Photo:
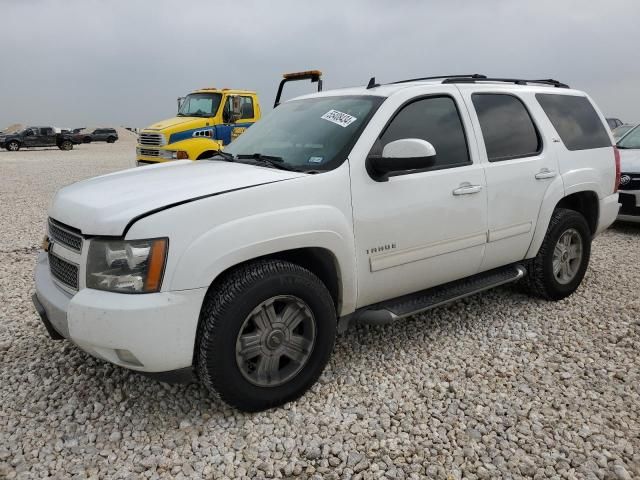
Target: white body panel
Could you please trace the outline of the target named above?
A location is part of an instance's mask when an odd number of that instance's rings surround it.
[[[221,161],[177,162],[119,172],[65,187],[56,195],[49,213],[52,218],[89,236],[100,235],[133,239],[169,237],[169,246],[161,292],[153,294],[127,295],[88,289],[85,285],[85,266],[91,237],[85,238],[81,253],[69,253],[60,244],[53,247],[56,254],[79,265],[78,292],[64,291],[52,281],[46,256],[40,259],[36,271],[36,293],[57,330],[90,353],[120,365],[151,372],[179,369],[191,365],[199,314],[207,289],[223,272],[243,262],[284,251],[310,247],[327,252],[334,263],[339,287],[338,315],[346,315],[368,305],[536,256],[555,207],[566,195],[583,191],[592,192],[598,197],[599,210],[596,235],[614,221],[618,211],[618,195],[613,193],[614,175],[613,148],[568,152],[535,99],[535,92],[581,94],[572,90],[510,85],[445,85],[434,82],[420,82],[369,89],[357,88],[324,92],[312,96],[371,95],[387,97],[360,135],[343,164],[333,170],[315,175]],[[392,176],[385,182],[373,181],[365,167],[366,158],[379,134],[400,106],[417,96],[449,95],[456,101],[467,138],[471,165]],[[535,157],[488,163],[481,131],[469,96],[473,91],[496,91],[518,95],[526,104],[543,138],[543,150]],[[130,351],[141,365],[127,364],[116,355],[117,350]],[[467,183],[474,188],[472,194],[452,194]],[[545,169],[556,174],[542,179],[534,177]]]

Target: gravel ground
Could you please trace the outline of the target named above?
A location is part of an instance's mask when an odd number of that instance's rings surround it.
[[[146,478],[304,477],[313,478],[556,478],[629,479],[640,476],[640,226],[616,225],[594,242],[591,265],[581,289],[569,299],[556,303],[533,300],[509,288],[491,291],[389,327],[355,327],[338,339],[333,358],[317,385],[300,400],[267,412],[245,415],[211,399],[199,385],[173,386],[156,382],[90,357],[67,342],[50,341],[31,304],[33,263],[43,234],[47,206],[56,189],[75,180],[127,167],[133,164],[133,143],[82,145],[71,151],[0,152],[0,443],[0,477],[16,478]]]

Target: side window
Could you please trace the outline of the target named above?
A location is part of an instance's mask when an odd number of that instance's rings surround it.
[[[50,134],[49,129],[47,128],[40,128],[40,135],[45,136]]]
[[[536,94],[536,98],[556,130],[568,151],[607,147],[611,147],[611,141],[603,124],[588,98],[582,96],[555,94]]]
[[[229,96],[224,108],[223,115],[228,119],[232,113],[238,114],[237,120],[246,119],[252,119],[254,116],[253,97],[245,96]]]
[[[472,101],[478,117],[483,136],[489,162],[499,161],[536,155],[541,151],[542,145],[539,134],[526,108],[521,100],[513,95],[476,93],[472,95]]]
[[[458,166],[470,163],[469,154],[464,130],[460,116],[454,100],[449,96],[425,98],[412,102],[401,109],[395,116],[380,137],[381,147],[395,140],[410,138],[422,139],[431,143],[436,151],[435,165],[430,169],[438,169]]]

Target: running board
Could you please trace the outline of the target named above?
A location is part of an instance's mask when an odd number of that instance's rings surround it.
[[[492,270],[459,280],[407,295],[392,299],[369,306],[355,313],[351,320],[363,323],[380,325],[389,323],[457,300],[491,288],[517,281],[525,276],[526,270],[523,265],[517,264]]]

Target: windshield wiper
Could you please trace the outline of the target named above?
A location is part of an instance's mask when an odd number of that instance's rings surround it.
[[[232,154],[221,150],[217,150],[212,156],[205,159],[206,160],[211,160],[217,158],[215,157],[220,157],[227,161],[231,162],[235,161],[236,157]]]
[[[282,157],[276,156],[266,155],[259,153],[255,153],[251,154],[237,155],[237,159],[252,159],[275,168],[288,171],[302,171],[285,163]]]

